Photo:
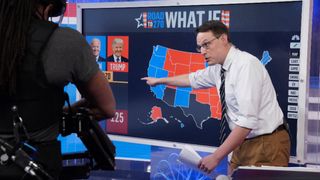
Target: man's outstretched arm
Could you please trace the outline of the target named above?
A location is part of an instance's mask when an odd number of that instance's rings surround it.
[[[145,80],[148,85],[153,86],[161,84],[169,85],[173,86],[186,87],[190,86],[189,75],[190,74],[183,74],[185,75],[180,75],[171,77],[163,78],[159,78],[147,77],[141,78],[141,80]]]

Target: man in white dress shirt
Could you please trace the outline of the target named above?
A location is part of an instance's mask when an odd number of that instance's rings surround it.
[[[195,89],[208,88],[216,86],[219,92],[221,84],[220,73],[222,68],[224,69],[225,79],[225,95],[227,121],[231,132],[215,152],[201,159],[198,167],[203,171],[209,173],[216,168],[220,161],[231,152],[233,151],[232,159],[229,165],[229,173],[239,166],[248,166],[252,165],[259,166],[263,165],[274,166],[288,166],[290,151],[290,140],[289,135],[284,124],[284,116],[277,101],[276,93],[269,75],[262,63],[254,56],[238,49],[231,44],[228,29],[222,22],[212,20],[205,23],[197,28],[197,49],[204,57],[209,66],[207,68],[188,74],[165,78],[157,78],[147,77],[141,78],[149,85],[154,86],[159,84],[163,84],[175,86],[190,86]]]

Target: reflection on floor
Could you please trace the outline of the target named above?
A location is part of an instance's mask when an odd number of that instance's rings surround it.
[[[84,179],[97,180],[101,179],[106,180],[135,180],[140,179],[138,180],[150,179],[150,161],[132,160],[116,159],[116,168],[114,171],[104,170],[91,170],[88,161],[83,159],[77,159],[77,165],[73,165],[69,162],[64,161],[64,167],[61,179]]]
[[[91,180],[101,180],[99,179],[108,180],[145,180],[150,179],[150,161],[145,161],[125,160],[121,160],[117,159],[116,162],[117,167],[115,171],[92,171],[88,179]]]

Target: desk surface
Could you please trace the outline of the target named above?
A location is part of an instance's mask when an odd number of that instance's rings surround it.
[[[232,177],[237,180],[259,179],[260,180],[307,180],[319,180],[320,178],[320,169],[315,168],[297,167],[277,167],[271,166],[257,167],[253,167],[241,166],[233,173]]]

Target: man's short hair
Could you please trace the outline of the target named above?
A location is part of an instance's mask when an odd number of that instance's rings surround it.
[[[100,39],[96,38],[94,38],[91,40],[91,44],[92,43],[95,41],[99,42],[101,45],[101,43]]]
[[[115,38],[112,43],[112,46],[114,46],[114,45],[119,43],[124,44],[124,43],[123,39],[119,38]]]
[[[228,41],[231,42],[228,28],[227,27],[227,26],[220,21],[215,20],[211,20],[204,23],[196,29],[196,33],[205,32],[211,31],[216,38],[219,38],[222,34],[226,34],[228,37]]]

